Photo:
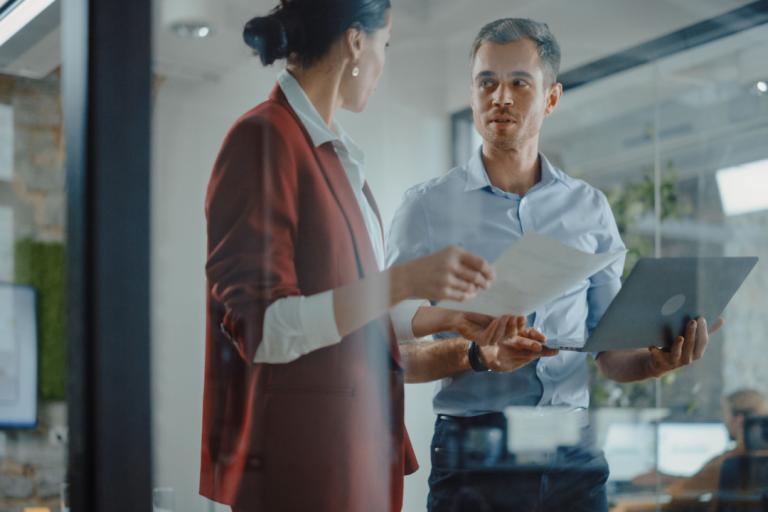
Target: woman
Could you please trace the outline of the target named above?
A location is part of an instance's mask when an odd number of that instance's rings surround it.
[[[285,0],[267,16],[253,19],[245,27],[244,38],[266,65],[287,57],[287,65],[269,99],[237,119],[225,140],[213,170],[206,201],[208,225],[208,317],[201,480],[201,494],[232,506],[234,511],[304,510],[337,512],[401,510],[403,474],[417,469],[403,421],[403,379],[394,329],[403,337],[423,336],[433,331],[481,329],[490,319],[453,313],[408,302],[407,298],[463,300],[490,283],[492,272],[486,261],[456,247],[385,271],[384,240],[376,204],[363,176],[361,152],[332,118],[339,108],[362,112],[382,73],[391,27],[390,0]]]

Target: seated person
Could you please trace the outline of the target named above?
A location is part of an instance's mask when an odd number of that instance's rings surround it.
[[[729,458],[746,455],[747,451],[744,436],[744,426],[746,418],[750,416],[763,416],[768,415],[768,403],[763,395],[757,391],[750,389],[743,389],[732,393],[723,399],[723,418],[732,440],[737,443],[734,448],[714,458],[708,462],[693,476],[686,478],[672,478],[666,492],[673,498],[666,510],[689,509],[692,504],[702,503],[699,498],[706,494],[716,493],[719,487],[721,468],[725,460]],[[768,454],[760,452],[761,456]]]

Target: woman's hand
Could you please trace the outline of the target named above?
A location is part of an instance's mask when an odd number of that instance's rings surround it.
[[[454,312],[452,320],[451,330],[460,334],[463,338],[480,344],[484,337],[486,330],[495,319],[495,317],[479,313],[469,312],[457,312]]]
[[[422,298],[435,301],[446,300],[462,301],[473,297],[478,290],[488,288],[494,276],[492,268],[486,260],[469,252],[459,246],[450,246],[441,251],[392,268],[392,295],[400,300],[410,297]]]
[[[556,355],[558,351],[544,347],[546,337],[536,329],[525,327],[525,317],[517,317],[505,315],[493,320],[476,342],[481,345],[480,354],[482,361],[490,370],[498,372],[508,372],[516,370],[541,357],[550,357]]]

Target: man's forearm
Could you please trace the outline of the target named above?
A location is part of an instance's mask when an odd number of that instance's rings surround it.
[[[623,383],[641,381],[658,376],[651,371],[650,358],[650,353],[645,349],[638,349],[636,350],[606,351],[601,353],[596,362],[603,375],[612,380]]]
[[[428,382],[455,375],[471,368],[467,357],[468,341],[461,338],[451,338],[425,342],[408,342],[400,344],[400,351],[405,371],[405,381],[409,383],[419,383]]]

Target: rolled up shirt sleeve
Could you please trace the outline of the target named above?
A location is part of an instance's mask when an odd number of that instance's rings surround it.
[[[406,341],[418,338],[413,334],[413,320],[419,308],[429,306],[429,301],[414,299],[404,301],[396,306],[390,311],[390,315],[393,325],[397,341]]]
[[[333,308],[333,290],[310,296],[293,296],[280,299],[269,306],[266,311],[263,330],[263,337],[254,357],[254,362],[276,364],[289,363],[313,351],[339,343],[341,339],[335,319]]]

